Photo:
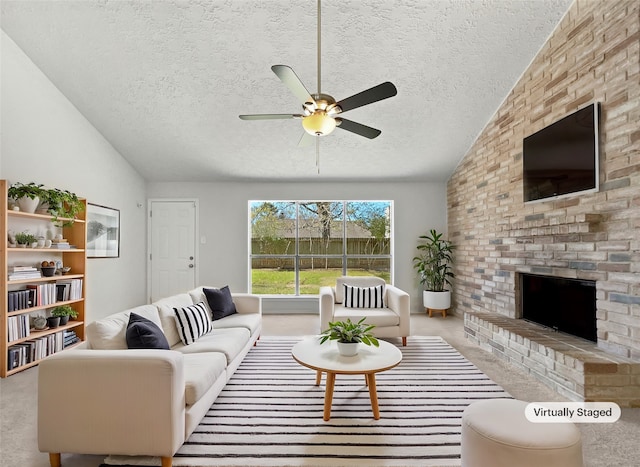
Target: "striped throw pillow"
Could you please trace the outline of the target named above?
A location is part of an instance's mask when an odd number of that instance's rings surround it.
[[[343,305],[348,308],[384,308],[385,306],[383,299],[384,293],[384,285],[362,288],[345,284],[343,284],[344,290],[344,296]]]
[[[194,343],[198,338],[212,330],[212,326],[210,317],[203,302],[191,306],[180,308],[174,308],[175,318],[178,332],[183,343],[187,345]]]

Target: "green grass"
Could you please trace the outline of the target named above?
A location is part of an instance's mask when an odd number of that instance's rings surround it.
[[[259,294],[274,294],[293,295],[295,292],[295,272],[290,270],[266,269],[254,269],[252,272],[252,293]],[[309,269],[300,271],[300,295],[313,295],[318,294],[320,286],[334,286],[336,282],[336,278],[342,275],[342,269]],[[349,276],[374,276],[383,278],[387,283],[390,279],[390,273],[386,271],[378,271],[357,269],[347,271]]]

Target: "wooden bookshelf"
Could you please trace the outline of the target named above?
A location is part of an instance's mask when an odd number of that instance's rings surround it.
[[[0,312],[0,377],[6,377],[37,365],[41,359],[36,359],[10,370],[9,355],[10,349],[50,335],[72,330],[82,342],[85,338],[85,283],[86,261],[86,200],[84,200],[85,210],[79,214],[73,225],[66,227],[57,227],[53,222],[52,216],[47,214],[32,214],[9,209],[7,192],[8,184],[6,180],[0,180],[0,228],[4,234],[0,243],[0,270],[4,274],[0,284],[0,299],[2,306]],[[9,311],[8,292],[26,289],[26,285],[64,282],[73,279],[82,279],[80,298]],[[69,305],[78,313],[78,317],[57,328],[39,331],[30,328],[29,335],[9,341],[9,318],[26,315],[31,328],[32,318],[39,315],[50,316],[50,310],[57,305]],[[33,234],[47,232],[47,237],[60,233],[76,248],[66,249],[44,248],[9,248],[8,235],[9,231],[19,232],[27,229]],[[62,261],[63,265],[71,267],[70,274],[8,281],[8,275],[11,267],[18,265],[38,267],[42,260],[53,261]],[[76,344],[63,349],[73,348]],[[69,220],[61,218],[57,221]]]

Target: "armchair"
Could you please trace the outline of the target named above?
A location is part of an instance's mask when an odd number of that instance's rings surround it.
[[[335,287],[324,286],[320,288],[319,301],[320,323],[320,333],[329,327],[329,322],[350,320],[356,322],[362,318],[366,317],[366,323],[377,326],[371,332],[377,337],[401,337],[403,346],[405,346],[407,338],[410,334],[410,299],[409,294],[377,277],[342,276],[337,278]],[[379,308],[370,308],[345,306],[345,285],[360,288],[383,286],[383,293],[384,305]]]

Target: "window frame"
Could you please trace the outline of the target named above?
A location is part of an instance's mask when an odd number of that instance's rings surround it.
[[[394,246],[395,242],[394,221],[394,200],[315,200],[305,199],[301,200],[267,199],[254,199],[248,201],[248,290],[253,294],[253,260],[257,258],[275,259],[280,258],[293,259],[295,280],[295,289],[293,294],[259,294],[265,296],[300,298],[317,296],[317,294],[300,294],[300,260],[315,258],[320,259],[340,259],[342,266],[342,275],[348,275],[348,259],[389,259],[389,283],[393,283],[394,273]],[[253,231],[252,220],[252,206],[257,203],[295,203],[295,245],[293,254],[254,254],[252,250]],[[349,203],[387,203],[390,212],[388,216],[389,232],[389,253],[376,255],[358,254],[347,254],[348,247],[347,236],[347,207]],[[340,221],[342,225],[342,253],[321,255],[317,254],[300,254],[300,205],[312,203],[342,203],[342,217]]]

